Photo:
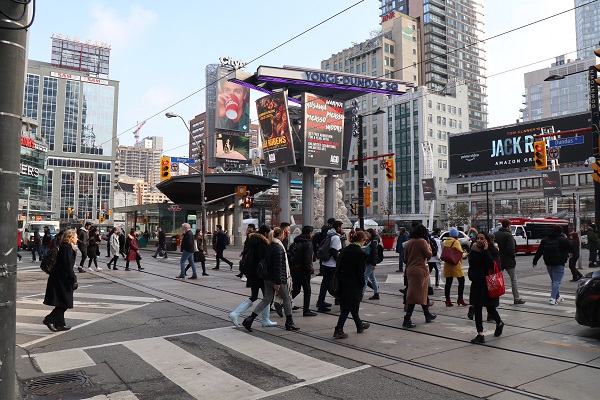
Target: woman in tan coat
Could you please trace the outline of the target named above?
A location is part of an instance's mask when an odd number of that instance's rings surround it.
[[[458,281],[458,294],[457,305],[468,306],[468,304],[464,301],[463,296],[465,283],[465,279],[463,270],[462,259],[455,265],[444,260],[443,275],[446,279],[445,290],[445,303],[447,307],[454,306],[450,299],[450,292],[454,276]],[[458,236],[458,230],[455,228],[450,228],[449,237],[444,242],[444,247],[451,247],[463,253],[463,250],[461,245],[457,238]]]
[[[428,260],[432,257],[432,252],[428,240],[428,235],[427,228],[420,223],[413,230],[411,234],[411,239],[406,244],[405,249],[406,275],[408,279],[408,285],[406,295],[406,314],[404,318],[403,327],[408,328],[414,328],[416,325],[410,320],[416,304],[420,304],[422,308],[427,324],[435,319],[437,315],[429,313],[427,296],[428,292],[429,277]]]

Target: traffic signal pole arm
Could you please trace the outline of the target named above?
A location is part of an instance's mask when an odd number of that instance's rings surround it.
[[[372,156],[362,157],[363,161],[365,160],[381,158],[393,157],[396,154],[394,153],[386,153],[388,154],[384,154]],[[357,157],[356,159],[351,159],[347,161],[349,162],[356,162],[358,161]]]

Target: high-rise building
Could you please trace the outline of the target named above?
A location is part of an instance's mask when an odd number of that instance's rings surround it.
[[[598,46],[600,39],[600,3],[587,0],[575,0],[575,15],[576,31],[577,53],[577,59],[588,58],[594,48]]]
[[[141,178],[148,186],[152,190],[160,181],[160,159],[163,149],[163,137],[154,136],[145,138],[139,141],[137,146],[119,146],[118,150],[119,168],[119,176],[124,176],[132,178]]]
[[[114,175],[114,165],[116,157],[116,131],[119,82],[95,75],[88,69],[69,69],[38,61],[29,60],[25,90],[24,115],[37,120],[37,127],[32,134],[41,141],[36,147],[44,146],[47,151],[47,159],[37,167],[39,175],[45,179],[46,193],[40,193],[46,200],[49,217],[66,221],[88,219],[97,220],[102,216],[109,220],[112,206]]]
[[[483,5],[477,1],[469,0],[450,1],[442,0],[380,0],[382,22],[387,20],[390,13],[395,10],[417,19],[419,27],[420,49],[419,82],[426,85],[431,90],[442,92],[448,83],[454,81],[467,86],[469,102],[468,117],[470,130],[479,130],[487,128],[487,104],[485,62],[485,52],[483,46]]]

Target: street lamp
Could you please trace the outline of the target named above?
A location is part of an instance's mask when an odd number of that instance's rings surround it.
[[[356,135],[358,144],[357,148],[358,154],[358,160],[357,164],[358,172],[358,210],[359,226],[361,230],[364,230],[364,176],[363,141],[363,127],[362,123],[363,117],[368,116],[377,115],[385,113],[379,106],[376,111],[366,114],[360,114],[356,115],[358,111],[357,103],[355,99],[353,102],[353,113],[358,119],[358,125]]]
[[[206,216],[205,191],[204,155],[203,146],[204,141],[202,139],[204,132],[198,136],[201,138],[200,144],[192,133],[191,128],[183,118],[179,115],[171,112],[168,112],[164,114],[168,118],[172,118],[177,117],[181,119],[185,126],[188,131],[189,135],[194,141],[199,150],[199,153],[197,158],[200,162],[200,179],[201,183],[200,192],[200,209],[202,226],[201,230],[203,239],[203,244],[202,244],[204,253],[207,253],[206,232],[207,221]]]

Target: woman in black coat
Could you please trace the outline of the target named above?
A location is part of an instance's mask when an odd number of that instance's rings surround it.
[[[366,232],[360,231],[355,234],[353,238],[354,242],[342,250],[337,265],[336,273],[339,278],[339,291],[340,313],[333,337],[341,339],[349,336],[343,332],[344,325],[349,314],[351,313],[357,328],[357,332],[360,333],[369,328],[370,324],[361,320],[358,313],[360,303],[362,300],[365,283],[365,269],[366,255],[362,248],[367,240]]]
[[[54,306],[54,310],[46,316],[43,322],[52,332],[69,330],[71,328],[65,324],[64,314],[67,309],[73,308],[73,291],[76,289],[77,279],[73,271],[75,260],[77,245],[77,235],[75,230],[71,229],[66,231],[62,236],[55,266],[52,270],[48,278],[44,302],[45,305]]]
[[[99,247],[101,239],[99,232],[97,228],[92,228],[89,234],[89,239],[87,251],[87,254],[89,258],[88,265],[88,269],[92,270],[91,269],[92,262],[94,263],[96,271],[100,271],[102,268],[98,267],[97,259],[99,252]]]
[[[480,232],[476,236],[476,242],[472,246],[469,255],[469,263],[468,276],[471,281],[469,304],[473,306],[469,310],[468,318],[472,319],[474,313],[476,327],[478,335],[470,342],[476,344],[485,343],[483,331],[482,308],[486,307],[489,316],[496,322],[495,337],[499,337],[502,333],[504,325],[496,309],[499,305],[499,298],[490,298],[487,287],[486,278],[490,270],[494,271],[494,253],[497,252],[490,237],[487,233]]]

